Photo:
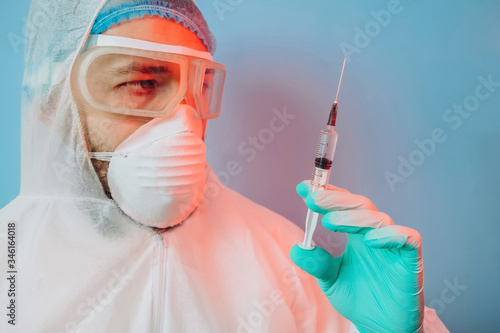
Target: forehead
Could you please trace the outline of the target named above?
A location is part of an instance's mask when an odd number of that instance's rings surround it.
[[[118,24],[113,26],[101,34],[118,36],[139,39],[157,43],[189,47],[197,50],[206,52],[207,49],[201,40],[197,36],[195,32],[190,31],[190,29],[183,26],[182,23],[176,23],[175,21],[155,16],[151,17],[145,16],[147,17],[133,19],[129,21],[123,21]]]

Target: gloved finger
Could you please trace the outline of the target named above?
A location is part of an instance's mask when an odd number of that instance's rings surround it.
[[[363,234],[375,229],[383,228],[394,224],[390,216],[382,212],[370,210],[345,210],[341,211],[333,211],[325,214],[322,219],[322,223],[324,227],[332,231],[337,232],[352,233]]]
[[[310,183],[310,180],[304,180],[296,186],[296,191],[300,197],[304,199],[305,202],[305,199],[310,192],[312,187]]]
[[[299,195],[300,196],[305,199],[309,193],[310,193],[312,188],[311,184],[311,180],[304,180],[296,186],[296,190]],[[329,184],[326,185],[326,190],[333,190],[337,191],[350,193],[348,190]]]
[[[333,284],[337,278],[341,262],[342,262],[342,257],[335,258],[325,250],[317,246],[312,250],[307,250],[302,248],[298,245],[294,245],[291,249],[289,254],[292,261],[300,268],[321,281],[321,286],[327,288]]]
[[[325,189],[328,190],[343,192],[349,193],[351,192],[347,190],[336,186],[331,184],[327,184]]]
[[[330,211],[349,210],[357,209],[358,210],[368,210],[377,211],[377,210],[373,203],[367,198],[363,196],[341,191],[333,190],[319,190],[319,191],[310,193],[306,198],[306,203],[308,208],[323,215]]]
[[[296,186],[296,190],[300,197],[305,198],[307,197],[311,190],[311,187],[310,180],[305,180],[301,182]]]
[[[421,235],[415,230],[407,227],[395,225],[391,225],[378,229],[373,229],[366,233],[363,240],[365,244],[373,248],[379,248],[384,249],[395,248],[405,250],[411,250],[420,249],[421,245]]]

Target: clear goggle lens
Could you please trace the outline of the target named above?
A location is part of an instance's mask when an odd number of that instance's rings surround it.
[[[117,111],[125,109],[130,111],[141,110],[157,112],[163,111],[174,98],[179,94],[181,79],[181,72],[180,65],[175,63],[122,54],[108,54],[97,57],[89,66],[86,77],[86,85],[90,96],[96,103]]]
[[[165,117],[183,100],[194,107],[199,113],[202,119],[216,118],[219,114],[225,75],[225,67],[210,60],[179,54],[140,49],[111,46],[89,48],[76,63],[78,67],[77,76],[77,99],[85,101],[86,111],[95,110],[127,115],[147,117]],[[128,41],[123,38],[119,41]]]

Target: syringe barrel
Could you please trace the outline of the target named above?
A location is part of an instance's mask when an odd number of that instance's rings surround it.
[[[312,188],[311,193],[324,188],[329,181],[331,165],[333,160],[338,137],[338,134],[333,130],[333,126],[328,126],[328,128],[320,132],[317,154],[315,160],[315,165],[311,181]],[[311,250],[315,248],[312,245],[312,239],[317,223],[319,217],[318,213],[314,212],[309,209],[306,219],[304,241],[298,245],[305,249]]]
[[[315,161],[315,166],[311,183],[314,186],[318,187],[323,186],[327,184],[329,179],[329,171],[331,167],[337,143],[338,135],[330,125],[329,128],[321,131],[320,133],[316,156]]]

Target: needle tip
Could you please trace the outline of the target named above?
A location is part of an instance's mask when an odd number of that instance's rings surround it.
[[[340,88],[342,81],[344,71],[346,62],[347,54],[344,59],[343,65],[340,78],[337,92],[335,100],[336,103],[338,100],[338,99]]]

